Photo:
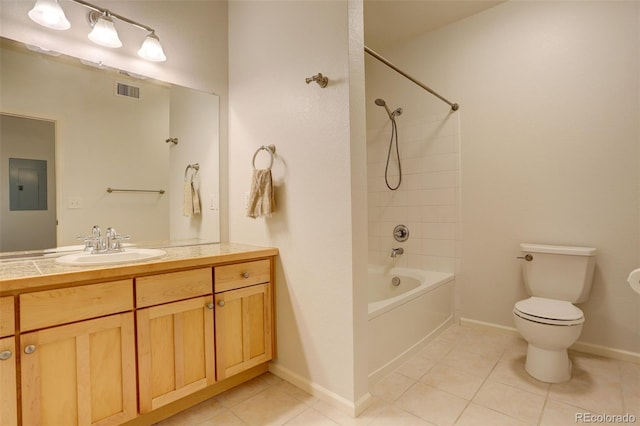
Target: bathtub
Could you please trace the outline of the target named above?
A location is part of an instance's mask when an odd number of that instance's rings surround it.
[[[419,350],[453,322],[454,274],[405,268],[387,268],[380,266],[369,266],[368,339],[368,361],[370,386],[399,366],[412,355]],[[391,284],[395,276],[399,279],[399,286]]]

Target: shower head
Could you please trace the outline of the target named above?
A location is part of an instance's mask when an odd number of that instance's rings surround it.
[[[393,120],[395,116],[400,115],[403,113],[402,108],[398,108],[392,112],[388,107],[383,99],[379,98],[375,99],[375,104],[379,106],[383,106],[387,112],[389,117],[389,118]]]
[[[390,119],[393,119],[392,113],[391,112],[383,99],[378,98],[375,100],[375,104],[379,106],[383,106],[387,112],[389,116]]]

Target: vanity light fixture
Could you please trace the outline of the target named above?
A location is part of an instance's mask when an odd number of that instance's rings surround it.
[[[87,18],[92,29],[88,36],[90,40],[100,45],[112,48],[118,48],[122,46],[114,23],[114,19],[121,21],[146,31],[148,33],[137,53],[143,59],[156,62],[163,62],[167,59],[154,29],[122,16],[82,0],[69,0],[72,2],[83,6],[91,10]],[[28,13],[29,17],[35,22],[48,28],[63,30],[69,29],[71,25],[66,18],[63,10],[57,0],[36,0],[36,4]]]
[[[89,22],[93,27],[92,31],[88,34],[88,38],[95,43],[107,47],[114,48],[118,48],[122,46],[122,42],[119,38],[112,19],[108,11],[102,14],[96,11],[91,11],[89,14]]]
[[[145,39],[141,47],[138,51],[138,55],[144,59],[151,61],[157,62],[161,62],[167,60],[163,50],[158,37],[153,30],[151,32]]]
[[[50,29],[61,30],[66,30],[70,28],[70,23],[67,19],[62,8],[58,2],[58,0],[37,0],[33,8],[28,12],[28,16],[35,22]]]

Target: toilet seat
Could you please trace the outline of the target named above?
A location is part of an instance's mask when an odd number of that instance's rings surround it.
[[[565,326],[578,325],[584,323],[584,316],[581,310],[569,302],[538,297],[534,296],[516,303],[514,309],[514,314],[526,320],[532,321],[544,324]]]

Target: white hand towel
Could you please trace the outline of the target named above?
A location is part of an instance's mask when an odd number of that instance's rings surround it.
[[[260,170],[254,169],[252,179],[251,188],[248,201],[247,210],[247,216],[252,218],[265,217],[265,216],[270,217],[273,211],[275,211],[275,203],[271,171],[270,169],[262,169]]]

